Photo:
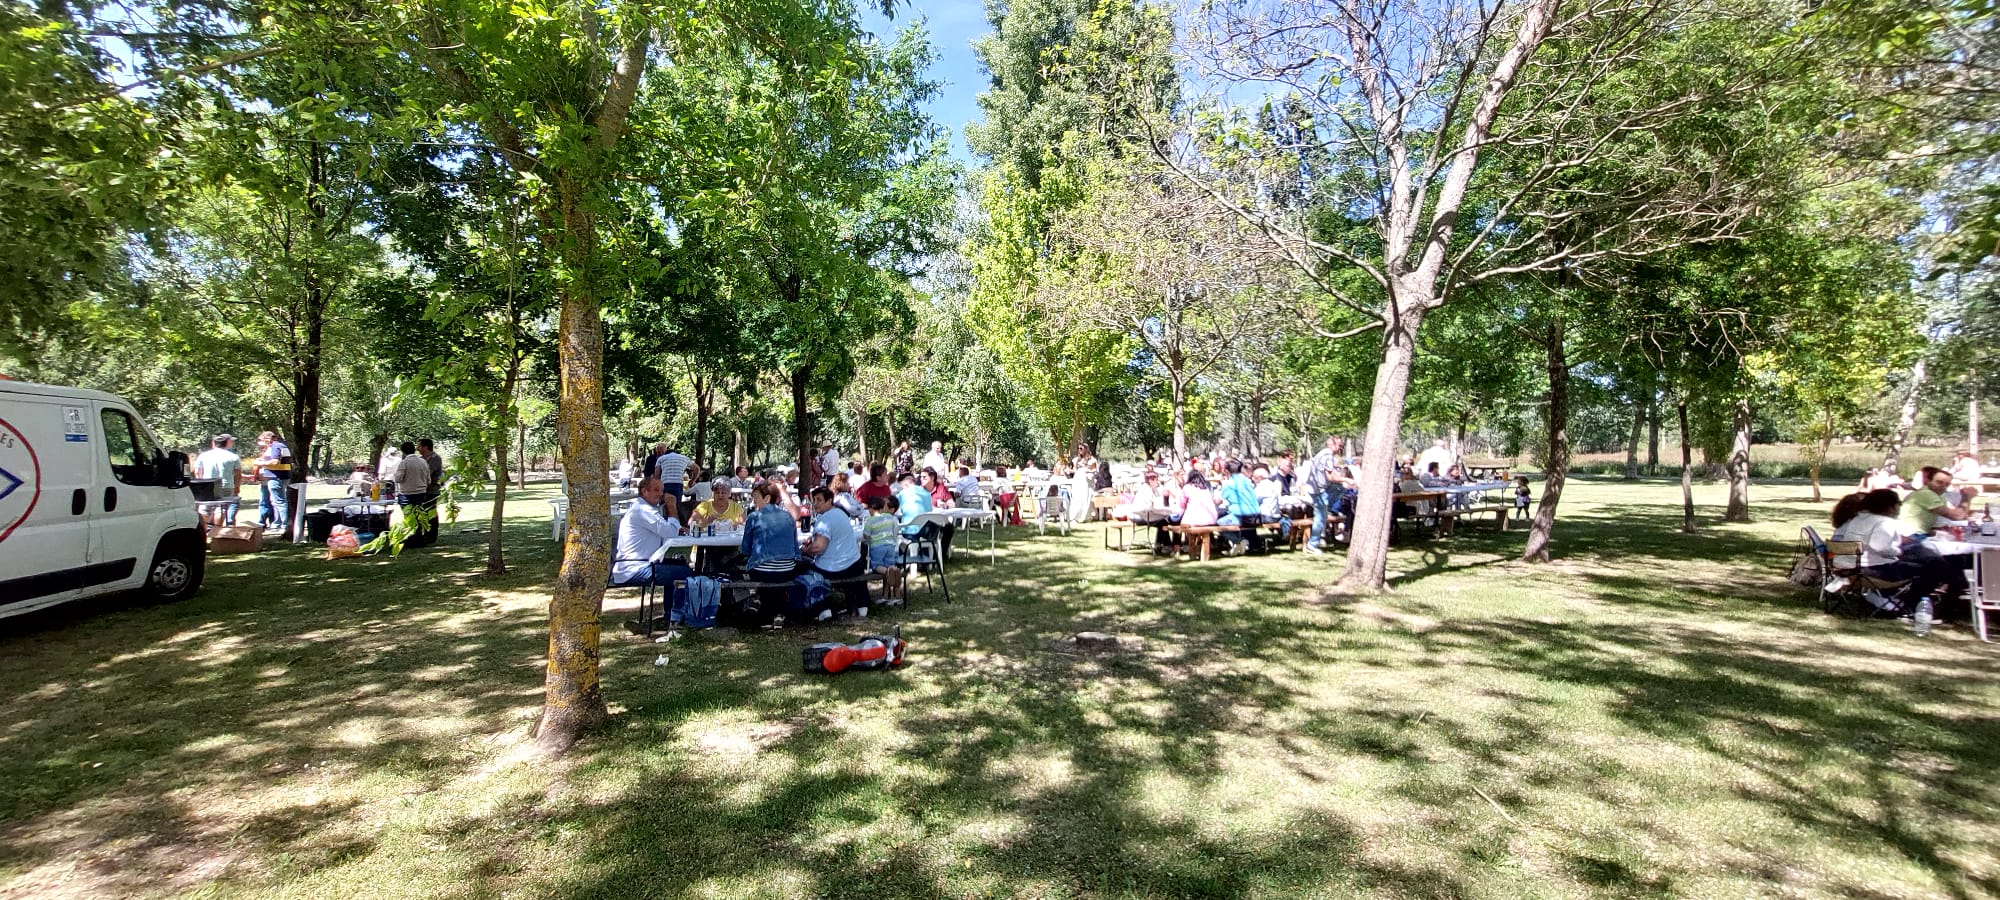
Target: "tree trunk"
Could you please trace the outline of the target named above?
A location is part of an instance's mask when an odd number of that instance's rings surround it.
[[[1676,403],[1680,438],[1681,460],[1681,482],[1683,497],[1684,516],[1682,530],[1687,533],[1692,533],[1696,530],[1694,501],[1692,495],[1692,461],[1689,432],[1687,405],[1685,398],[1677,398]]]
[[[1914,428],[1918,407],[1918,403],[1927,375],[1927,361],[1920,357],[1912,366],[1909,386],[1900,408],[1897,421],[1885,459],[1885,465],[1893,470],[1899,470],[1900,454]]]
[[[859,405],[856,409],[856,421],[857,451],[865,467],[870,460],[867,441],[868,423],[867,408]]]
[[[517,420],[516,426],[518,443],[517,452],[519,467],[519,487],[524,490],[527,486],[528,468],[528,458],[526,450],[526,434],[527,426],[525,420]]]
[[[1818,451],[1813,460],[1810,470],[1810,477],[1813,501],[1818,502],[1822,501],[1821,474],[1832,440],[1833,418],[1833,410],[1829,407],[1825,412],[1821,434],[1818,441]]]
[[[1451,450],[1452,459],[1462,466],[1465,454],[1465,438],[1469,424],[1470,410],[1462,410],[1453,434]]]
[[[372,476],[380,471],[380,462],[390,435],[386,431],[371,435],[370,443],[369,472]]]
[[[1646,419],[1645,409],[1643,405],[1635,408],[1628,443],[1628,449],[1624,476],[1624,480],[1636,480],[1639,476],[1639,465],[1638,450],[1642,429]]]
[[[1350,535],[1347,565],[1334,589],[1351,593],[1379,592],[1386,584],[1386,560],[1390,538],[1395,456],[1401,428],[1414,354],[1414,343],[1423,313],[1422,303],[1411,300],[1409,307],[1386,327],[1364,443],[1363,468]]]
[[[732,429],[733,437],[731,457],[732,461],[732,476],[736,468],[748,465],[748,456],[745,435],[741,427]]]
[[[602,395],[603,321],[597,289],[598,267],[595,215],[586,206],[588,188],[569,175],[553,184],[562,228],[562,259],[571,277],[562,280],[558,335],[560,383],[557,413],[557,440],[568,500],[567,531],[561,564],[550,605],[549,638],[544,707],[533,734],[545,750],[563,752],[584,733],[609,719],[599,676],[600,623],[603,595],[610,568],[609,497],[607,490],[608,442],[603,423]]]
[[[519,417],[516,391],[522,362],[517,345],[510,357],[502,394],[501,422],[494,432],[496,441],[493,451],[493,475],[495,494],[492,505],[488,540],[486,573],[501,574],[505,572],[503,537],[504,514],[508,481],[509,441]],[[518,335],[519,323],[517,319],[512,326]]]
[[[1661,413],[1657,393],[1651,392],[1646,405],[1646,413],[1648,428],[1647,453],[1646,459],[1647,475],[1658,475],[1661,422]]]
[[[887,441],[884,459],[887,460],[891,459],[899,443],[895,426],[894,407],[886,409],[882,419],[885,429]]]
[[[694,393],[696,405],[696,429],[693,458],[706,472],[710,461],[706,456],[706,443],[711,401],[714,386],[711,377],[697,372],[694,377]]]
[[[494,485],[495,493],[490,516],[486,570],[487,574],[503,574],[506,570],[504,560],[503,537],[504,511],[509,479],[507,469],[509,458],[508,433],[511,429],[504,427],[497,430],[498,441],[494,449]]]
[[[1979,399],[1976,394],[1969,400],[1968,421],[1968,448],[1975,458],[1979,457],[1981,444],[1980,429],[1980,408]]]
[[[794,419],[795,445],[799,470],[799,489],[803,492],[812,486],[809,482],[813,456],[811,423],[808,405],[808,390],[811,363],[802,363],[791,372],[790,383]]]
[[[1570,444],[1567,436],[1569,371],[1566,359],[1565,337],[1562,322],[1550,322],[1545,331],[1546,366],[1549,383],[1547,418],[1548,451],[1544,487],[1521,558],[1527,562],[1548,562],[1552,530],[1570,459]]]
[[[1187,459],[1186,432],[1186,402],[1184,385],[1179,380],[1171,380],[1171,406],[1173,459],[1177,465]]]
[[[1732,522],[1749,522],[1750,453],[1752,419],[1750,404],[1748,398],[1738,398],[1734,408],[1734,433],[1731,453],[1727,465],[1729,485],[1729,497],[1724,520]]]
[[[1250,431],[1248,450],[1248,458],[1252,460],[1262,460],[1265,455],[1265,447],[1262,442],[1262,433],[1264,425],[1263,409],[1266,401],[1263,390],[1261,388],[1251,394],[1249,403]]]

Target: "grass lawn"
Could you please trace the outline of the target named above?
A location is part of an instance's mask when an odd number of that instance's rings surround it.
[[[616,627],[636,603],[629,591],[610,597],[602,668],[616,723],[556,764],[524,759],[518,742],[538,706],[547,584],[555,564],[542,488],[509,509],[510,576],[482,576],[485,507],[473,505],[437,546],[401,558],[324,561],[301,547],[213,560],[203,595],[169,607],[103,602],[0,623],[0,896],[517,897],[1698,896],[1963,897],[2000,895],[2000,651],[1952,628],[1920,641],[1892,623],[1829,619],[1783,583],[1800,524],[1824,518],[1800,487],[1759,486],[1756,525],[1720,525],[1721,487],[1703,487],[1704,533],[1680,536],[1677,484],[1572,483],[1552,566],[1512,563],[1523,534],[1478,526],[1446,541],[1404,543],[1392,557],[1397,591],[1361,601],[1319,598],[1341,558],[1292,555],[1185,563],[1102,549],[1095,526],[1064,537],[1013,529],[990,565],[983,548],[954,562],[954,604],[923,597],[868,624],[904,623],[912,664],[895,674],[800,675],[800,646],[861,633],[856,625],[645,643]],[[1082,629],[1137,635],[1143,646],[1084,650],[1066,639]]]

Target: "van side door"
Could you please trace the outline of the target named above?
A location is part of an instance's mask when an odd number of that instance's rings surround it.
[[[78,597],[90,575],[88,554],[93,505],[89,502],[100,451],[91,421],[90,402],[25,394],[0,393],[0,617],[22,613]]]

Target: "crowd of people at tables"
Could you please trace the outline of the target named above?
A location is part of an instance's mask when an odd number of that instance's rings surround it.
[[[1029,460],[1016,471],[1000,465],[979,474],[961,460],[947,459],[940,441],[919,457],[905,441],[885,461],[843,460],[829,443],[803,472],[789,466],[754,476],[747,466],[704,480],[697,462],[661,443],[636,464],[624,460],[613,477],[622,486],[636,486],[639,495],[619,525],[613,568],[614,584],[668,584],[695,574],[691,566],[678,560],[655,561],[668,541],[689,534],[741,535],[734,548],[713,548],[704,569],[756,582],[780,583],[810,572],[830,580],[850,580],[871,570],[884,576],[884,599],[893,603],[903,599],[902,540],[917,536],[919,515],[948,507],[990,508],[1007,524],[1023,525],[1023,495],[1030,492],[1043,508],[1067,491],[1069,506],[1051,512],[1080,519],[1089,515],[1094,497],[1108,497],[1111,516],[1147,524],[1239,527],[1225,534],[1225,552],[1234,555],[1258,549],[1257,526],[1273,522],[1283,538],[1298,515],[1312,518],[1307,550],[1318,553],[1328,541],[1338,541],[1357,492],[1361,460],[1343,454],[1343,441],[1331,435],[1303,467],[1289,450],[1270,460],[1194,456],[1177,463],[1164,455],[1144,466],[1137,483],[1114,487],[1110,466],[1082,446],[1050,471]],[[1398,490],[1423,490],[1466,481],[1441,441],[1399,467]],[[852,607],[867,606],[866,585],[845,594]],[[1161,528],[1156,550],[1171,552],[1175,536]],[[950,547],[952,525],[940,524],[943,548]]]
[[[1922,599],[1932,600],[1933,616],[1945,620],[1970,620],[1965,555],[1939,552],[1933,538],[1963,538],[1969,528],[1991,533],[1992,506],[1980,503],[1982,471],[1975,455],[1961,449],[1950,468],[1922,467],[1915,485],[1902,480],[1891,464],[1868,470],[1858,490],[1839,499],[1831,512],[1832,540],[1860,543],[1859,570],[1883,582],[1906,584],[1892,593],[1869,592],[1869,600],[1880,610],[1897,615],[1910,615]]]

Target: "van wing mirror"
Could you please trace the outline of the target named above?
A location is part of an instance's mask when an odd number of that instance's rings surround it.
[[[172,489],[177,489],[188,486],[192,479],[188,456],[184,452],[175,450],[159,455],[156,459],[156,474],[153,483]]]

